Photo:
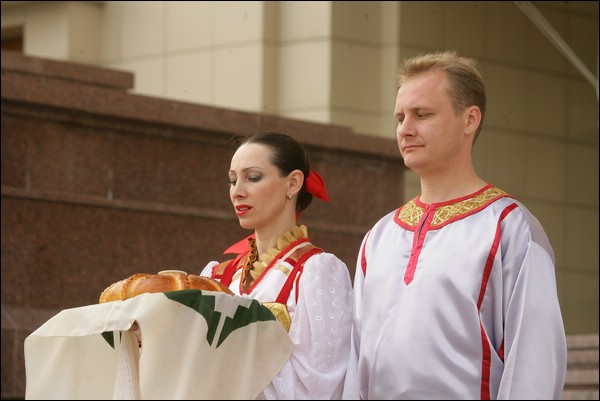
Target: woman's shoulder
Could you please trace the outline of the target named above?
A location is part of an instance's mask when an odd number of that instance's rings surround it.
[[[347,265],[336,255],[318,248],[319,251],[310,256],[305,263],[305,268],[322,268],[320,269],[329,268],[337,269],[342,268],[347,271]]]
[[[346,264],[338,257],[335,254],[324,251],[313,255],[305,262],[302,273],[300,277],[301,288],[330,288],[334,287],[346,290],[351,290],[352,284],[349,270]]]

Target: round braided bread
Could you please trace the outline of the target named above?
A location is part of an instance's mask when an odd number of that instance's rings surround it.
[[[218,281],[211,278],[191,274],[178,270],[165,270],[155,274],[138,273],[112,284],[105,289],[100,296],[99,303],[128,299],[143,293],[152,293],[174,291],[189,289],[196,289],[226,293],[232,295],[232,291]]]

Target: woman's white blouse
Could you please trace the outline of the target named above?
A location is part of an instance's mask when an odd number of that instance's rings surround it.
[[[350,335],[352,322],[353,304],[352,284],[347,266],[333,254],[323,252],[312,256],[305,262],[303,270],[293,287],[287,302],[287,306],[292,322],[289,333],[291,339],[295,345],[294,351],[279,373],[257,398],[264,399],[340,399],[350,351]],[[240,275],[235,275],[229,287],[236,295],[247,296],[262,302],[274,302],[289,274],[292,269],[291,265],[280,258],[253,289],[250,294],[240,294]],[[210,276],[219,263],[212,261],[204,268],[200,275]]]

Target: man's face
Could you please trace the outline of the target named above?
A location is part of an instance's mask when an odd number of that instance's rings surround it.
[[[455,114],[448,93],[448,81],[445,71],[435,70],[414,77],[405,82],[398,90],[394,112],[397,122],[397,140],[400,152],[406,165],[420,176],[439,173],[452,168],[456,161],[456,157],[464,156],[465,136],[465,126],[467,119],[465,113]]]

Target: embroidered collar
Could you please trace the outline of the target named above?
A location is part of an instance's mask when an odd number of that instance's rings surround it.
[[[397,223],[409,229],[414,229],[426,211],[433,211],[434,215],[431,221],[431,228],[437,228],[466,216],[477,212],[496,200],[510,195],[498,188],[492,186],[488,184],[478,192],[465,197],[445,202],[427,205],[421,202],[418,196],[413,199],[399,209],[395,217]]]
[[[270,248],[261,255],[258,255],[255,238],[248,238],[250,250],[249,256],[243,269],[242,281],[244,284],[243,288],[248,289],[262,274],[276,257],[292,243],[300,239],[308,237],[307,232],[307,228],[304,224],[293,228],[285,233],[277,239],[275,247]]]

